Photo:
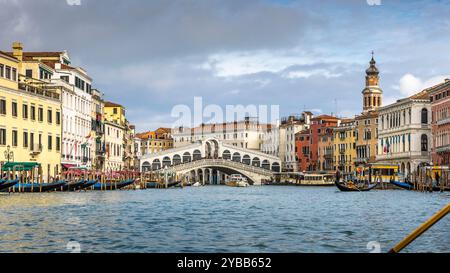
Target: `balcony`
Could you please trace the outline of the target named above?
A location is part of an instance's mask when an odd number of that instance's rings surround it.
[[[19,90],[38,96],[60,101],[60,94],[54,91],[48,89],[48,88],[41,84],[41,87],[26,83],[22,82],[19,82],[18,86]]]
[[[41,144],[34,144],[30,146],[31,151],[30,154],[33,155],[37,155],[41,153],[43,148]]]

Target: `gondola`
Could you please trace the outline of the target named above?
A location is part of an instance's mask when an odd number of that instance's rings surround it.
[[[12,187],[18,183],[20,181],[18,180],[1,180],[0,183],[0,191],[5,190],[6,190],[11,187]]]
[[[26,192],[31,193],[31,192],[35,193],[42,192],[46,192],[54,190],[58,188],[65,187],[63,186],[67,183],[64,181],[57,181],[59,182],[47,183],[18,183],[12,187],[11,187],[7,190],[10,192]]]
[[[146,188],[158,188],[159,183],[155,182],[146,182]]]
[[[87,180],[80,180],[78,181],[70,182],[65,184],[65,185],[61,187],[56,189],[56,191],[75,191],[79,189],[86,181]]]
[[[84,181],[84,183],[80,185],[77,189],[78,190],[83,190],[88,189],[93,186],[99,181],[95,180],[91,180],[89,181]]]
[[[335,184],[337,188],[341,191],[346,192],[364,192],[369,191],[373,189],[378,185],[375,184],[369,185],[368,187],[364,188],[351,188],[344,185],[344,184],[337,181],[335,181]]]
[[[126,180],[118,182],[110,182],[102,183],[98,182],[93,185],[93,190],[117,190],[125,187],[130,185],[134,183],[136,181],[133,179],[129,180]]]
[[[390,182],[390,183],[400,188],[408,190],[412,190],[413,189],[413,185],[405,182],[393,181]]]

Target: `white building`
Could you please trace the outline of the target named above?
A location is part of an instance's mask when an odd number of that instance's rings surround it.
[[[271,128],[271,125],[265,124],[260,124],[257,120],[253,120],[247,117],[244,121],[239,121],[226,123],[210,124],[203,124],[194,128],[189,128],[181,127],[172,129],[173,144],[175,148],[186,146],[191,144],[200,140],[217,139],[226,144],[229,144],[241,148],[256,150],[261,150],[262,138],[263,133],[267,131],[267,128]]]
[[[262,134],[261,139],[261,152],[274,156],[279,157],[280,141],[280,131],[279,126],[275,126],[275,127],[270,128],[265,132]]]
[[[377,161],[381,163],[398,165],[402,173],[407,175],[416,170],[419,164],[424,162],[431,163],[431,158],[430,154],[431,148],[429,144],[431,139],[431,105],[428,92],[429,91],[425,90],[417,94],[407,98],[399,100],[395,103],[379,108],[378,139],[378,153],[376,157]]]
[[[282,171],[290,171],[294,172],[298,171],[298,160],[296,152],[295,134],[305,129],[308,129],[311,123],[311,119],[314,115],[310,112],[306,111],[299,116],[292,115],[288,117],[282,119],[279,131],[280,134],[279,141],[280,146],[279,151],[279,156],[282,162]]]
[[[94,140],[91,136],[92,120],[91,116],[92,104],[92,80],[82,68],[77,68],[61,63],[52,63],[55,72],[52,77],[51,81],[53,85],[62,87],[62,115],[63,119],[62,130],[62,164],[64,168],[75,167],[83,167],[92,168],[92,159],[95,155],[95,150],[92,149]]]
[[[105,120],[104,124],[105,128],[104,138],[106,149],[106,154],[104,170],[107,171],[119,171],[124,169],[124,137],[125,127],[116,122]]]

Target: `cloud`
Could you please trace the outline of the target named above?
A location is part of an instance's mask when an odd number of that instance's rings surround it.
[[[61,0],[0,0],[0,50],[10,50],[12,41],[22,41],[27,51],[53,51],[67,49],[75,65],[83,66],[94,79],[94,86],[104,92],[107,99],[119,102],[127,107],[127,117],[141,131],[163,124],[175,104],[191,105],[194,96],[201,96],[206,104],[233,105],[263,104],[280,106],[281,116],[309,109],[321,109],[323,113],[337,112],[346,115],[361,112],[365,72],[373,49],[380,71],[385,103],[421,90],[439,80],[450,72],[450,36],[442,35],[450,26],[450,5],[441,1],[383,1],[383,6],[371,7],[361,0],[346,1],[310,0],[289,1],[279,0],[239,0],[177,1],[155,0],[151,1],[133,0],[83,0],[81,6],[71,6]]]
[[[424,80],[411,74],[406,74],[400,78],[398,86],[394,86],[394,88],[399,90],[400,94],[404,96],[411,96],[427,88],[431,87],[444,81],[445,79],[450,78],[450,74],[448,75],[444,75],[434,76],[428,79]]]

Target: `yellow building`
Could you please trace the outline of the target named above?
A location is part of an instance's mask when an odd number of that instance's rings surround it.
[[[173,148],[173,139],[171,135],[171,129],[167,128],[160,128],[155,131],[151,131],[142,133],[136,135],[140,142],[140,151],[141,155],[148,155],[158,153],[165,150]]]
[[[106,155],[105,159],[104,168],[107,171],[118,171],[124,169],[125,153],[126,144],[125,139],[126,127],[125,108],[118,104],[110,102],[105,102],[104,107],[104,126],[105,124],[104,140],[106,151]]]
[[[347,173],[348,174],[354,171],[354,165],[356,157],[355,128],[356,128],[354,119],[343,119],[338,127],[334,128],[333,144],[334,150],[334,169],[338,170],[342,173]]]
[[[1,157],[0,162],[34,162],[40,164],[42,173],[45,180],[50,176],[55,176],[60,172],[61,150],[61,102],[59,93],[47,88],[45,82],[36,79],[26,78],[20,73],[25,68],[34,72],[40,64],[33,65],[35,67],[24,65],[22,58],[12,53],[0,52],[0,155]],[[14,43],[16,47],[21,44]]]

